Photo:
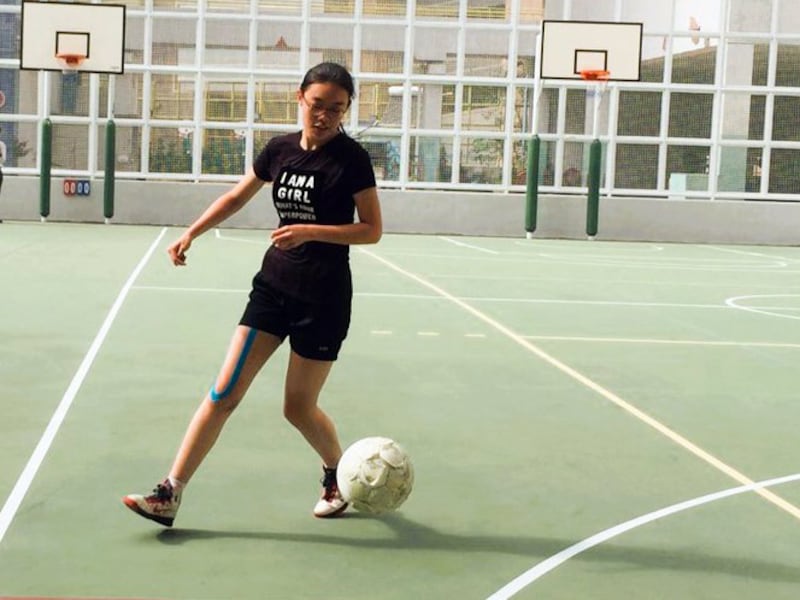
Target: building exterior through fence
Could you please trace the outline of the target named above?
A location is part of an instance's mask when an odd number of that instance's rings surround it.
[[[53,122],[53,175],[101,178],[105,167],[104,130],[110,115],[116,124],[116,177],[122,180],[235,181],[270,137],[298,128],[298,107],[294,93],[306,69],[322,60],[344,63],[357,78],[357,98],[347,118],[347,130],[371,152],[381,188],[524,193],[527,141],[534,132],[541,136],[540,189],[545,193],[583,193],[592,131],[593,88],[582,82],[535,79],[537,41],[542,19],[642,22],[642,81],[612,83],[603,97],[598,130],[603,146],[602,193],[611,196],[772,200],[796,200],[800,183],[800,3],[783,0],[666,0],[660,3],[643,0],[207,0],[147,0],[127,1],[123,75],[19,70],[19,1],[0,0],[0,135],[8,148],[5,176],[38,174],[40,165],[39,130],[45,116]]]

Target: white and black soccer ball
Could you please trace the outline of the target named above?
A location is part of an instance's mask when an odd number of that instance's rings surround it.
[[[388,437],[368,437],[357,441],[347,448],[340,459],[337,469],[337,484],[344,499],[352,505],[356,510],[376,514],[384,513],[396,509],[408,498],[414,484],[414,470],[409,455],[398,443]]]

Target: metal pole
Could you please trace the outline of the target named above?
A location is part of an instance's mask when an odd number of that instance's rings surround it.
[[[592,240],[597,233],[598,229],[599,207],[599,194],[601,170],[601,157],[602,147],[599,139],[594,139],[591,143],[590,148],[588,182],[587,213],[586,230],[587,236]]]
[[[114,116],[115,88],[115,76],[109,73],[108,80],[108,88],[107,111],[108,119],[106,127],[104,177],[104,213],[105,223],[108,224],[114,213],[115,175],[116,151],[116,127],[113,120]]]
[[[115,158],[116,154],[115,149],[115,124],[113,120],[109,119],[106,126],[105,153],[104,188],[104,216],[107,224],[114,214],[115,169]]]
[[[536,41],[536,52],[534,62],[534,85],[532,107],[531,126],[532,138],[528,140],[526,168],[526,189],[525,222],[526,237],[530,239],[537,226],[538,198],[539,169],[541,146],[541,141],[538,135],[539,119],[539,107],[542,90],[542,81],[540,75],[541,47],[542,43],[541,34],[537,34]]]
[[[41,221],[44,222],[50,213],[51,165],[52,167],[52,124],[49,118],[45,118],[42,124],[41,135],[41,159],[40,182],[40,213]]]
[[[599,196],[601,173],[601,159],[602,147],[599,138],[599,110],[602,97],[602,84],[596,84],[594,92],[594,99],[592,133],[593,140],[590,146],[588,181],[586,231],[588,238],[593,240],[598,231],[599,209]]]
[[[526,195],[525,228],[527,233],[527,237],[531,237],[536,228],[537,222],[538,198],[539,165],[540,147],[540,136],[534,135],[528,142],[527,154],[526,177]]]

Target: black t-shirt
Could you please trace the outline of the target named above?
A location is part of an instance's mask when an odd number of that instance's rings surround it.
[[[263,181],[272,182],[272,198],[280,220],[280,225],[303,224],[339,225],[353,223],[355,214],[354,194],[376,185],[371,159],[365,149],[342,132],[317,150],[307,151],[300,146],[301,133],[297,132],[271,139],[255,160],[253,166],[256,176]],[[319,242],[309,242],[290,250],[281,250],[272,245],[265,254],[261,270],[263,276],[275,287],[288,294],[306,301],[321,302],[332,300],[341,294],[351,295],[349,256],[349,246]]]

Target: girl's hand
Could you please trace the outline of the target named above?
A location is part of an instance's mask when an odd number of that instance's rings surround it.
[[[167,251],[174,266],[186,266],[186,254],[191,246],[192,240],[190,236],[186,233],[175,242],[168,247]]]
[[[278,248],[284,250],[295,248],[310,240],[307,227],[303,225],[287,225],[274,230],[271,234],[271,242]]]

